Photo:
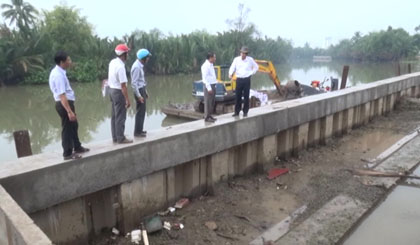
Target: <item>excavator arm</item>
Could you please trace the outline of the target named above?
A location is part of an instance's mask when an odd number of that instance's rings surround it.
[[[274,66],[271,61],[261,60],[255,60],[259,67],[258,71],[263,73],[267,73],[274,84],[280,96],[282,96],[284,93],[278,77]]]

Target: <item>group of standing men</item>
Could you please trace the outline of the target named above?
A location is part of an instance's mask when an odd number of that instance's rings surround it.
[[[114,49],[117,57],[112,60],[109,65],[108,78],[108,84],[110,88],[110,94],[112,105],[111,128],[113,142],[122,144],[125,143],[132,143],[133,140],[126,138],[124,134],[125,129],[126,111],[130,106],[130,102],[127,89],[127,84],[128,80],[126,75],[125,62],[127,59],[130,49],[124,44],[120,44]],[[143,68],[152,54],[146,49],[141,49],[136,54],[137,58],[133,64],[131,69],[131,73],[132,86],[136,103],[136,110],[134,136],[137,137],[145,137],[147,132],[143,130],[146,108],[146,101],[148,98],[148,94],[146,88],[147,82],[146,84]]]
[[[245,46],[240,49],[240,55],[233,60],[229,70],[229,78],[232,79],[234,73],[236,74],[235,103],[235,108],[233,116],[235,117],[239,116],[240,111],[243,110],[243,116],[247,117],[249,109],[249,97],[251,80],[251,76],[255,74],[260,69],[258,65],[252,57],[248,56],[249,49]],[[217,80],[213,64],[216,62],[216,54],[209,52],[206,60],[201,67],[204,95],[204,120],[207,122],[216,122],[215,118],[210,115],[215,111],[214,110]],[[243,102],[243,108],[242,105],[242,100]]]
[[[78,124],[74,105],[75,95],[66,74],[67,69],[71,66],[72,62],[70,57],[66,52],[58,51],[54,58],[56,65],[52,70],[49,77],[49,85],[54,97],[56,110],[61,119],[62,131],[62,144],[64,160],[78,159],[82,157],[81,154],[89,151],[89,149],[82,146],[78,137]],[[125,63],[128,57],[129,48],[124,44],[119,44],[115,49],[116,57],[109,63],[108,78],[108,83],[112,105],[111,130],[113,142],[121,144],[134,142],[133,140],[126,138],[124,134],[127,108],[131,106],[128,94],[127,85],[128,80],[126,74]],[[152,54],[146,49],[139,49],[136,55],[137,59],[133,64],[131,70],[132,85],[136,104],[136,109],[134,137],[145,137],[147,133],[143,129],[146,107],[146,102],[148,95],[146,88],[146,82],[143,69],[145,62],[146,64]]]
[[[64,160],[68,160],[81,158],[81,153],[89,152],[89,149],[82,146],[78,137],[78,125],[74,103],[75,99],[75,94],[71,87],[65,71],[71,66],[72,62],[70,57],[66,52],[58,51],[54,58],[56,65],[52,70],[49,77],[49,84],[55,100],[55,108],[61,119],[62,131],[62,143]],[[131,106],[128,94],[127,85],[128,81],[125,66],[130,49],[124,44],[118,44],[115,49],[116,57],[109,63],[108,78],[108,84],[110,92],[110,97],[112,105],[111,128],[113,142],[121,144],[134,142],[124,136],[127,109]],[[258,65],[252,57],[248,57],[248,47],[242,47],[240,51],[241,55],[235,58],[229,70],[229,78],[232,79],[233,73],[236,73],[236,97],[235,112],[233,116],[238,116],[242,108],[243,116],[246,117],[249,109],[249,95],[251,76],[258,71]],[[146,82],[143,68],[152,54],[146,49],[140,49],[136,54],[137,58],[133,64],[130,72],[136,105],[136,110],[134,134],[135,137],[145,137],[147,132],[143,130],[146,108],[146,101],[149,96],[146,89]],[[204,87],[205,117],[205,122],[216,122],[215,118],[211,116],[214,110],[217,80],[213,64],[216,62],[216,54],[209,52],[204,63],[201,68]],[[242,96],[244,97],[243,102],[243,109],[242,106]]]

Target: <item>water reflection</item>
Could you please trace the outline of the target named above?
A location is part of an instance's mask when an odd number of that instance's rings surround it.
[[[56,151],[61,152],[60,139],[61,128],[59,118],[54,109],[54,102],[48,84],[38,86],[24,86],[0,88],[0,162],[16,159],[15,148],[12,133],[17,130],[28,129],[30,133],[33,152],[35,154],[45,151]],[[147,106],[145,126],[145,130],[152,130],[184,122],[184,120],[168,117],[160,112],[160,108],[169,103],[185,103],[194,101],[192,95],[192,81],[200,79],[201,74],[188,75],[156,76],[147,76],[150,98]],[[79,123],[79,135],[82,142],[87,143],[111,138],[110,125],[110,105],[109,98],[103,98],[100,89],[100,82],[85,84],[72,84],[77,96],[76,107]],[[296,62],[275,67],[280,79],[283,83],[291,79],[296,79],[305,84],[309,84],[311,80],[321,80],[325,77],[341,77],[341,73],[343,64],[337,63],[320,63]],[[395,64],[350,64],[348,84],[353,85],[370,82],[390,77],[395,75],[396,68]],[[257,74],[252,80],[252,89],[264,89],[275,88],[266,74]],[[131,136],[133,132],[135,111],[132,107],[128,112],[125,134]],[[412,71],[420,70],[418,66],[412,66]],[[133,99],[131,90],[129,94]]]

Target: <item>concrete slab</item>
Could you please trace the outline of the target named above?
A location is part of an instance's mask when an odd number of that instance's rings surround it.
[[[276,241],[281,237],[288,232],[291,224],[296,218],[306,210],[307,206],[305,205],[296,210],[290,215],[284,219],[280,222],[276,224],[259,236],[248,244],[252,245],[265,245],[263,241]]]
[[[382,203],[364,220],[344,243],[346,245],[352,245],[367,244],[372,245],[395,244],[419,244],[420,238],[420,234],[418,231],[418,227],[420,227],[420,207],[418,204],[420,201],[420,188],[403,186],[399,186],[394,190],[393,190],[383,203]]]
[[[418,154],[418,149],[420,149],[420,138],[417,134],[417,136],[407,143],[377,166],[374,169],[378,171],[387,172],[401,172],[413,170],[417,165],[420,161],[420,157]],[[379,178],[375,177],[365,177],[363,182],[373,185],[382,186],[386,188],[390,188],[396,184],[399,178],[387,177],[383,177]]]
[[[413,185],[420,187],[420,180],[416,179],[407,179],[405,182],[406,184]],[[413,171],[412,175],[419,176],[420,176],[420,166],[418,167]]]
[[[342,236],[367,210],[367,205],[360,201],[344,195],[339,195],[330,201],[312,215],[302,223],[278,240],[275,244],[289,245],[290,244],[298,245],[315,244],[336,244]]]

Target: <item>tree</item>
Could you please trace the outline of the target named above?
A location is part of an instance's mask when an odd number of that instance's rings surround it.
[[[21,80],[27,74],[34,71],[43,71],[43,61],[41,55],[37,54],[36,50],[38,44],[37,39],[31,40],[26,40],[17,35],[12,32],[5,30],[6,26],[2,26],[0,33],[9,33],[8,35],[2,34],[0,41],[0,84],[5,84],[16,83]]]
[[[38,11],[30,4],[21,0],[11,0],[11,4],[2,4],[1,7],[5,11],[1,14],[5,19],[9,20],[9,25],[15,24],[19,30],[24,32],[28,32],[35,23],[38,13]]]
[[[258,36],[259,34],[255,25],[255,24],[248,22],[248,17],[250,10],[249,8],[245,8],[245,6],[242,2],[238,6],[238,16],[233,19],[227,19],[226,22],[231,28],[230,32],[231,32],[233,40],[235,47],[235,51],[239,51],[240,47],[245,45],[250,46],[249,44],[251,43],[254,36]]]
[[[56,6],[52,12],[44,12],[45,18],[45,23],[42,28],[42,32],[45,33],[50,41],[51,53],[47,55],[50,57],[58,50],[64,50],[69,53],[73,57],[82,57],[89,53],[88,46],[89,48],[91,42],[93,42],[92,27],[87,21],[85,17],[81,17],[78,10],[73,7],[63,6]]]

